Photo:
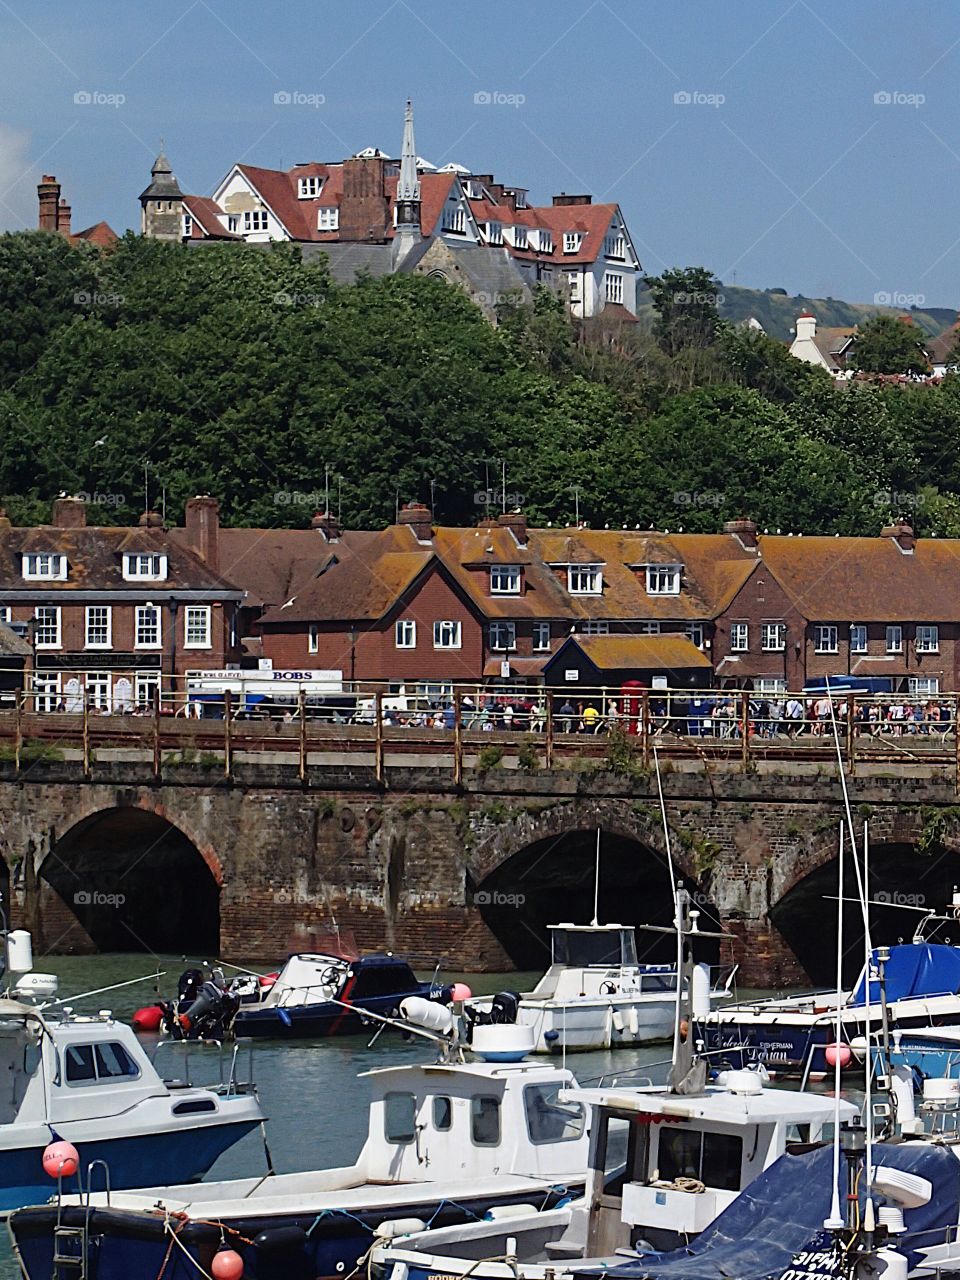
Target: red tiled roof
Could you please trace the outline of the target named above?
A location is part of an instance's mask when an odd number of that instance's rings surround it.
[[[74,233],[69,237],[72,242],[82,241],[102,247],[110,247],[120,239],[107,222],[101,220],[90,227]]]
[[[184,195],[183,201],[195,224],[191,231],[192,238],[213,238],[236,239],[241,238],[226,229],[218,219],[223,211],[217,203],[210,198],[191,195]]]

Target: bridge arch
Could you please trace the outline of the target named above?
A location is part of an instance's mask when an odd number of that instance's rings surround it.
[[[625,815],[615,807],[591,805],[587,808],[565,806],[536,816],[521,815],[478,842],[467,862],[466,902],[477,910],[517,970],[540,971],[550,964],[548,925],[563,922],[586,924],[593,918],[597,830],[601,829],[597,914],[600,923],[671,925],[673,904],[663,833],[652,816],[638,807]],[[719,917],[704,876],[698,878],[695,857],[679,835],[671,841],[676,874],[694,897],[706,928],[715,927]],[[645,963],[673,962],[677,950],[673,936],[637,931],[638,954]]]
[[[125,951],[218,953],[220,937],[220,893],[224,869],[210,847],[190,833],[187,822],[174,822],[161,805],[135,803],[91,810],[57,834],[37,867],[38,878],[50,887],[100,951]]]

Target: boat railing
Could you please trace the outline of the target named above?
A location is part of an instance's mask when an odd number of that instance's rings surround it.
[[[151,1062],[168,1088],[185,1088],[198,1087],[212,1089],[220,1095],[228,1097],[251,1092],[254,1088],[253,1059],[254,1044],[251,1038],[241,1038],[229,1046],[220,1041],[198,1041],[165,1039],[158,1040],[151,1056]],[[175,1056],[172,1061],[180,1071],[179,1075],[166,1074],[166,1063],[162,1071],[158,1063],[163,1050],[179,1056],[179,1063]],[[197,1063],[201,1064],[200,1078],[194,1079],[193,1068]],[[213,1055],[206,1050],[216,1048],[216,1074],[212,1066]]]

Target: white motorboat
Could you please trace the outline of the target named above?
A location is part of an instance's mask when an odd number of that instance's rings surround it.
[[[552,1053],[620,1047],[670,1040],[674,1033],[677,1004],[677,966],[638,963],[635,928],[619,924],[563,924],[551,925],[551,965],[532,991],[519,994],[515,1022],[533,1029],[535,1053]],[[473,998],[464,1006],[467,1019],[479,1022],[509,1020],[513,1010],[505,992],[498,996]],[[697,965],[692,979],[697,997],[694,1008],[705,1014],[715,1003],[730,997],[728,988],[711,990],[709,967]]]

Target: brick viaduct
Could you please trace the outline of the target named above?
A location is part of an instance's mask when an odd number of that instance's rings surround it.
[[[85,781],[68,761],[37,762],[19,776],[8,761],[0,765],[0,833],[13,919],[34,929],[41,951],[162,950],[277,963],[288,950],[316,947],[333,927],[351,932],[359,946],[443,958],[448,971],[545,968],[544,927],[554,917],[586,923],[592,914],[595,833],[602,829],[600,916],[609,920],[667,923],[669,913],[665,845],[654,777],[640,770],[623,777],[595,765],[569,771],[505,768],[466,771],[457,782],[444,770],[397,768],[380,784],[366,766],[314,768],[307,785],[286,765],[250,763],[226,781],[218,768],[198,762],[157,783],[146,765],[104,763]],[[829,764],[763,762],[744,773],[731,765],[688,760],[667,764],[663,779],[675,863],[706,911],[730,933],[743,984],[766,987],[823,978],[818,958],[831,953],[836,905],[824,899],[836,890],[832,874],[843,807],[837,769]],[[953,770],[920,764],[896,769],[860,766],[850,786],[855,824],[870,819],[873,895],[940,907],[960,873],[960,813]],[[915,917],[904,913],[888,927],[909,935]]]

